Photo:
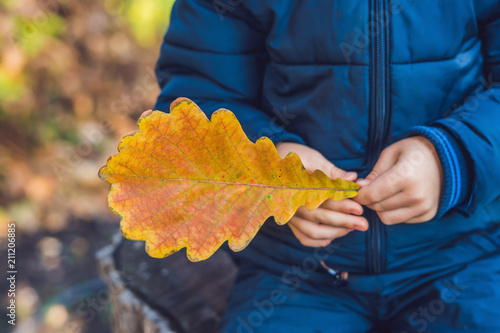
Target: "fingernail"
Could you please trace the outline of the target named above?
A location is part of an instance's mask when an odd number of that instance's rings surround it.
[[[131,136],[135,134],[136,132],[137,134],[137,130],[135,131],[133,131],[123,135],[122,138],[126,137],[127,136]]]
[[[352,177],[356,177],[356,173],[354,172],[346,172],[340,177],[343,179],[351,178]]]
[[[356,215],[361,215],[363,213],[362,209],[352,209],[350,212],[351,214]]]
[[[153,112],[150,108],[150,110],[148,110],[142,113],[140,117],[140,119],[141,119],[151,114]]]
[[[370,184],[371,182],[370,180],[364,179],[359,179],[356,181],[356,185],[357,184],[360,186],[366,186]]]
[[[363,232],[367,230],[367,228],[363,225],[355,224],[353,225],[354,229],[355,229],[359,231],[363,231]]]

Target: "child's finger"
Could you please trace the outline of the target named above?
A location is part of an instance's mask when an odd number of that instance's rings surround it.
[[[395,177],[396,168],[391,168],[391,169],[380,175],[365,186],[360,188],[357,196],[353,198],[353,200],[365,206],[369,206],[387,199],[393,196],[403,190],[404,186],[404,181],[399,177]]]
[[[147,116],[152,113],[152,109],[150,109],[145,111],[141,114],[140,119],[141,119]]]
[[[339,228],[321,224],[311,221],[296,216],[288,223],[292,223],[291,225],[295,227],[306,236],[312,239],[317,240],[331,240],[342,236],[353,230],[351,229]]]
[[[331,240],[316,240],[309,237],[299,230],[294,224],[290,224],[290,222],[289,221],[288,225],[292,231],[295,236],[299,241],[302,245],[310,247],[323,247],[329,245],[331,242]]]
[[[325,158],[326,157],[321,156],[322,162],[319,166],[318,169],[324,172],[329,178],[334,179],[338,178],[345,179],[353,181],[357,178],[357,173],[353,172],[347,172],[344,170],[335,166],[335,165]]]
[[[131,136],[138,132],[138,130],[136,130],[125,134],[121,137],[122,139],[128,136]]]
[[[370,173],[365,179],[372,181],[393,167],[397,162],[399,155],[399,151],[390,146],[383,151],[382,152],[377,162]]]
[[[361,215],[363,212],[363,207],[358,203],[352,200],[348,199],[341,200],[339,201],[335,201],[331,199],[327,199],[320,207],[331,210],[341,212],[347,214]]]
[[[346,172],[339,178],[347,180],[352,181],[354,182],[357,178],[357,173],[355,172]]]
[[[416,201],[405,192],[402,191],[387,199],[368,206],[369,208],[378,212],[382,212],[394,210],[401,208],[410,207]]]
[[[405,223],[410,223],[408,224],[416,223],[420,223],[428,221],[432,219],[436,214],[437,210],[432,210],[425,212],[426,213],[414,217],[405,221]]]
[[[353,215],[325,209],[321,208],[318,208],[312,211],[308,211],[303,205],[297,211],[296,216],[300,217],[307,220],[328,225],[335,227],[340,227],[350,229],[354,229],[362,231],[366,231],[368,228],[368,223],[366,219],[360,216]]]
[[[360,187],[364,187],[370,184],[371,182],[371,180],[360,178],[356,180],[356,184],[360,186]]]
[[[399,209],[388,211],[382,212],[378,212],[379,217],[384,224],[388,225],[392,225],[402,223],[407,221],[417,216],[422,212],[416,210],[414,207],[405,207]]]

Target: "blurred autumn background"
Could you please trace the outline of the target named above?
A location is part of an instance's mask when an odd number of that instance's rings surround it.
[[[98,276],[94,255],[96,250],[109,242],[118,229],[118,219],[107,210],[106,199],[108,186],[97,177],[98,170],[110,155],[115,154],[119,137],[136,129],[136,120],[142,111],[152,107],[159,92],[153,71],[161,40],[167,26],[173,0],[80,0],[0,0],[0,175],[1,267],[3,272],[7,272],[7,223],[16,222],[16,266],[17,270],[16,293],[17,315],[15,328],[7,324],[6,312],[8,283],[5,278],[0,279],[2,305],[0,311],[0,331],[33,332],[110,332],[110,306],[105,284]]]

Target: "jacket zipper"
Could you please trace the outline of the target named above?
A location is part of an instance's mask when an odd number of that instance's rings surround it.
[[[372,68],[371,73],[370,136],[370,140],[368,156],[370,170],[374,166],[386,142],[387,135],[389,124],[389,120],[387,100],[387,71],[388,67],[387,32],[388,19],[387,0],[372,0],[372,19],[371,32],[373,37],[370,51]],[[383,236],[385,231],[385,227],[380,220],[375,212],[369,210],[368,217],[371,223],[368,234],[368,270],[370,274],[380,274],[383,269]]]

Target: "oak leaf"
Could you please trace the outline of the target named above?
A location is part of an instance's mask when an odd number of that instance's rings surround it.
[[[146,251],[150,256],[159,258],[164,257],[185,247],[188,258],[192,261],[204,260],[212,255],[226,240],[233,251],[239,251],[245,248],[265,221],[271,216],[281,225],[289,221],[299,206],[304,205],[312,211],[328,198],[338,200],[356,196],[358,187],[355,183],[340,179],[332,180],[319,170],[312,173],[303,168],[299,155],[292,153],[282,159],[270,139],[263,137],[253,143],[247,138],[234,114],[226,109],[217,110],[209,120],[196,104],[188,99],[180,98],[171,104],[170,114],[155,111],[139,120],[137,132],[122,139],[118,147],[119,153],[111,157],[99,173],[100,177],[111,184],[108,200],[109,209],[121,217],[121,233],[128,239],[146,241]]]

